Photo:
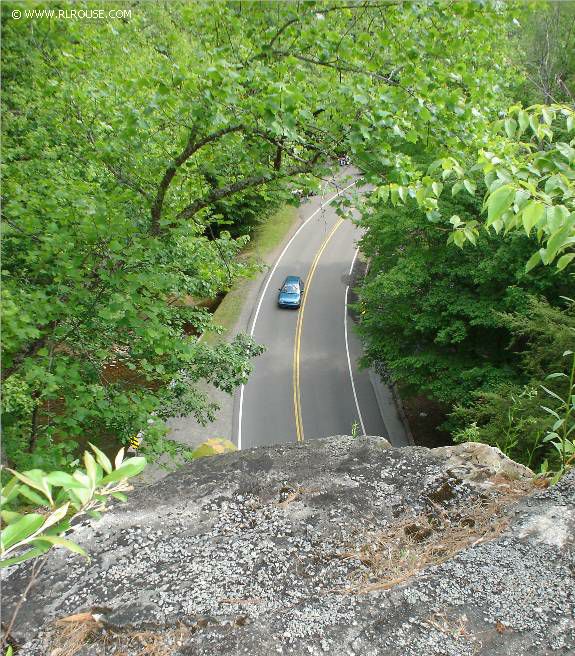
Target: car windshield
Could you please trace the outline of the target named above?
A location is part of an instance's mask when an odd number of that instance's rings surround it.
[[[294,284],[286,284],[283,289],[283,292],[288,293],[298,293],[299,289],[298,285]]]

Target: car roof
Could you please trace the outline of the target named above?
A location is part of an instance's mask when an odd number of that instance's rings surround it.
[[[292,283],[296,283],[300,281],[300,277],[299,276],[289,275],[291,276],[287,276],[284,282],[284,284]]]

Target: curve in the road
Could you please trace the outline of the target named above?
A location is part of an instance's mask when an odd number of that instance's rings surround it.
[[[316,270],[321,256],[333,236],[344,221],[341,217],[336,223],[321,245],[316,254],[309,271],[306,282],[306,287],[298,316],[296,328],[296,335],[294,343],[293,372],[293,388],[294,410],[296,422],[296,439],[299,443],[304,441],[304,434],[301,407],[300,374],[300,363],[301,337],[306,303],[313,279]]]
[[[346,286],[344,298],[344,332],[345,338],[346,354],[350,377],[354,399],[356,406],[362,432],[362,436],[366,434],[366,430],[358,400],[356,388],[354,380],[351,362],[348,335],[348,329],[347,325],[348,321],[348,304],[349,284]],[[352,275],[354,265],[360,248],[357,248],[352,261],[349,272],[350,280]]]
[[[356,180],[340,190],[331,197],[309,216],[306,220],[296,231],[287,243],[281,252],[267,278],[259,298],[249,332],[250,336],[254,335],[256,324],[265,295],[275,272],[288,249],[301,231],[321,210],[346,191],[356,185]],[[238,431],[237,447],[240,451],[242,447],[242,427],[243,407],[244,391],[245,387],[243,384],[240,389],[238,420]],[[307,296],[307,289],[306,294],[305,299]]]

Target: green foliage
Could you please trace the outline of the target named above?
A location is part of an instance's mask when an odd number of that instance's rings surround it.
[[[536,105],[525,110],[519,104],[510,108],[505,119],[498,120],[474,136],[476,151],[471,147],[467,158],[471,163],[467,168],[451,155],[436,160],[428,168],[426,174],[413,174],[411,183],[386,185],[375,190],[375,197],[379,200],[389,197],[392,205],[404,204],[412,197],[430,221],[451,224],[448,242],[462,248],[466,241],[476,244],[479,233],[478,215],[464,222],[457,214],[451,214],[449,206],[439,200],[445,183],[451,183],[452,196],[464,189],[473,196],[478,186],[473,179],[476,170],[481,170],[486,191],[482,209],[488,212],[484,227],[493,229],[495,233],[523,230],[529,236],[533,230],[540,246],[527,261],[527,272],[540,263],[547,265],[555,262],[559,270],[566,268],[575,257],[575,139],[571,137],[575,131],[575,113],[571,107],[564,105]]]
[[[573,26],[575,19],[575,3],[552,0],[531,3],[526,11],[522,11],[516,24],[514,39],[516,44],[514,60],[515,65],[521,72],[516,81],[517,90],[516,94],[517,98],[528,99],[527,104],[542,102],[547,103],[572,101],[575,94],[575,41],[573,37]]]
[[[382,203],[361,219],[367,231],[361,242],[362,251],[371,259],[369,274],[360,294],[362,321],[359,329],[364,342],[367,363],[382,363],[391,376],[403,385],[405,393],[424,393],[451,406],[460,402],[475,390],[493,390],[504,383],[520,381],[522,375],[517,356],[509,347],[514,335],[505,313],[516,313],[519,321],[529,316],[532,311],[528,292],[554,298],[568,290],[567,281],[544,269],[535,276],[524,273],[524,263],[532,242],[524,235],[517,232],[504,241],[483,231],[478,237],[476,248],[459,251],[446,243],[445,231],[427,220],[426,214],[413,203],[391,210]],[[475,197],[468,194],[452,196],[446,188],[442,202],[447,210],[467,221],[478,214],[480,207]]]
[[[557,380],[566,379],[566,384],[562,396],[545,386],[541,385],[542,389],[548,397],[548,403],[555,406],[551,408],[546,406],[541,407],[554,419],[553,424],[542,441],[553,445],[560,457],[560,465],[556,475],[558,479],[568,468],[572,467],[575,459],[575,353],[569,350],[563,353],[563,357],[568,357],[571,363],[567,374],[561,371],[553,373],[547,376],[547,380]]]
[[[527,262],[527,271],[539,263],[548,264],[555,262],[559,270],[565,269],[575,256],[575,169],[575,113],[570,107],[538,105],[524,110],[519,106],[511,108],[506,119],[496,127],[492,153],[489,148],[480,153],[479,164],[482,168],[488,192],[485,201],[488,211],[486,226],[493,227],[496,231],[525,230],[527,235],[534,231],[541,246]],[[508,138],[502,139],[502,126]]]
[[[571,358],[571,370],[555,372],[546,377],[545,383],[534,387],[532,383],[522,388],[511,385],[503,386],[494,392],[484,391],[474,394],[475,400],[469,404],[458,406],[452,414],[450,422],[461,427],[454,430],[453,437],[456,442],[479,441],[497,447],[510,457],[552,478],[555,483],[575,462],[574,384],[573,379],[574,366],[572,351],[566,351],[565,356]],[[559,382],[564,382],[563,390]]]
[[[491,63],[498,97],[477,95],[471,83],[468,95],[459,98],[455,118],[442,115],[442,127],[424,139],[414,139],[412,149],[400,140],[379,150],[384,154],[377,163],[371,160],[361,163],[374,190],[363,206],[361,223],[366,230],[361,249],[371,260],[370,272],[361,291],[362,326],[366,363],[376,364],[402,385],[404,394],[425,394],[455,409],[448,424],[457,440],[479,440],[498,446],[520,461],[555,468],[562,466],[544,438],[553,423],[541,406],[543,377],[550,371],[566,373],[558,358],[563,350],[572,350],[569,313],[560,312],[561,295],[573,295],[570,276],[555,274],[571,265],[575,257],[575,115],[564,94],[556,98],[544,93],[545,105],[514,105],[513,93],[524,87],[525,61],[518,62],[516,53],[499,50],[502,60],[517,63],[504,71]],[[542,68],[552,66],[551,47],[557,56],[557,45],[529,43],[520,21],[531,22],[532,33],[541,31],[523,11],[515,16],[506,15],[510,31],[529,52],[547,48]],[[566,37],[571,28],[551,25],[547,20],[544,31]],[[532,16],[565,13],[548,5],[532,9]],[[488,53],[477,43],[478,58],[486,64],[493,51]],[[539,263],[556,265],[556,270],[534,269]],[[563,56],[556,70],[571,68]],[[457,251],[465,246],[467,241],[476,248]],[[564,406],[570,401],[562,394]]]
[[[560,451],[548,442],[560,443],[562,438],[556,430],[565,426],[565,439],[569,439],[572,419],[570,415],[559,420],[560,405],[565,397],[564,381],[569,381],[568,361],[561,353],[569,354],[574,342],[575,320],[573,303],[564,308],[552,306],[540,299],[530,298],[526,312],[502,315],[501,319],[513,336],[512,352],[516,353],[515,365],[521,382],[508,383],[491,390],[477,389],[470,396],[459,401],[451,415],[448,425],[452,430],[455,441],[480,441],[497,447],[514,459],[536,469],[544,465],[547,471],[561,471],[565,467],[559,456]],[[555,372],[548,376],[549,371]]]
[[[71,520],[86,513],[97,519],[107,508],[109,497],[122,501],[126,500],[125,491],[131,489],[127,481],[141,472],[147,463],[144,457],[123,459],[123,448],[117,455],[113,464],[103,452],[93,445],[90,445],[94,455],[86,451],[83,458],[85,469],[75,469],[73,474],[61,471],[47,472],[37,469],[22,472],[6,469],[13,475],[3,487],[0,502],[0,513],[4,527],[0,534],[0,567],[7,567],[37,557],[58,546],[87,557],[85,550],[71,540],[63,536],[70,526]],[[31,506],[41,512],[23,512],[23,506]]]
[[[455,408],[448,423],[453,429],[453,438],[455,442],[477,441],[498,447],[504,453],[511,458],[522,463],[531,468],[536,468],[546,459],[542,441],[546,431],[550,424],[547,417],[541,412],[539,390],[535,387],[509,383],[501,386],[493,391],[478,390],[467,399]]]
[[[279,182],[275,185],[262,188],[231,197],[215,204],[211,216],[213,224],[214,233],[219,235],[223,229],[227,229],[234,238],[249,235],[251,242],[258,228],[273,220],[274,214],[279,208],[286,204],[293,204],[295,195],[289,190],[287,182]],[[247,248],[252,244],[248,243]]]
[[[245,336],[215,347],[194,337],[214,328],[204,302],[228,291],[236,278],[252,272],[240,255],[252,226],[290,195],[291,187],[312,188],[340,152],[351,152],[369,175],[395,170],[397,184],[407,184],[415,169],[408,150],[415,144],[442,145],[460,155],[460,145],[489,123],[494,105],[510,85],[501,62],[511,13],[505,8],[469,3],[412,3],[381,8],[375,3],[346,4],[173,2],[143,3],[125,21],[12,20],[13,3],[3,2],[3,359],[5,451],[10,462],[21,469],[71,466],[85,433],[121,443],[144,430],[144,447],[152,458],[169,449],[163,421],[169,415],[192,414],[200,421],[211,419],[216,407],[198,389],[204,379],[229,392],[246,379],[258,348]]]
[[[551,303],[532,296],[528,298],[526,312],[521,314],[506,314],[501,318],[513,336],[512,350],[518,355],[519,365],[528,377],[541,382],[552,371],[564,370],[566,365],[562,353],[573,348],[575,328],[575,306],[572,300],[562,294],[560,298],[553,297]],[[572,287],[571,277],[554,276],[563,280],[566,287]],[[532,273],[528,279],[538,279]]]
[[[471,390],[517,379],[516,367],[506,348],[510,334],[497,312],[524,311],[526,290],[549,297],[563,284],[539,272],[528,285],[522,267],[536,243],[517,233],[505,244],[479,230],[481,209],[473,198],[487,188],[486,210],[493,227],[537,232],[542,261],[568,265],[571,254],[572,174],[569,108],[515,108],[501,121],[497,116],[516,88],[517,70],[507,64],[516,46],[509,38],[516,9],[506,3],[440,2],[391,3],[382,11],[378,3],[224,3],[175,1],[163,4],[143,3],[126,20],[116,22],[11,20],[12,2],[3,2],[3,359],[5,454],[19,469],[70,467],[85,433],[124,443],[141,433],[150,458],[175,448],[165,437],[165,417],[190,413],[203,423],[214,417],[215,405],[199,391],[204,380],[228,392],[246,380],[259,347],[244,335],[214,346],[196,336],[216,329],[205,306],[254,270],[241,255],[255,224],[289,198],[293,187],[312,189],[340,153],[350,153],[375,188],[365,211],[363,246],[374,264],[363,294],[368,361],[384,361],[401,380],[451,403]],[[478,247],[461,258],[445,241],[461,246],[468,240]],[[407,211],[384,210],[386,201]]]

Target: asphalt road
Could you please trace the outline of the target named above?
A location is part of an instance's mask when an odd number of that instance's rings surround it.
[[[329,201],[335,194],[333,186],[321,197],[314,197],[300,208],[304,222],[283,251],[263,284],[249,324],[249,330],[255,340],[266,347],[266,352],[254,360],[254,370],[247,385],[240,392],[234,416],[239,449],[341,434],[363,434],[388,436],[368,372],[358,368],[357,361],[361,354],[361,344],[353,329],[353,322],[346,305],[350,272],[356,253],[360,230],[349,221],[339,219]],[[300,275],[305,283],[304,302],[299,310],[280,309],[277,305],[278,289],[287,275]],[[350,178],[340,186],[347,187],[354,179]]]

